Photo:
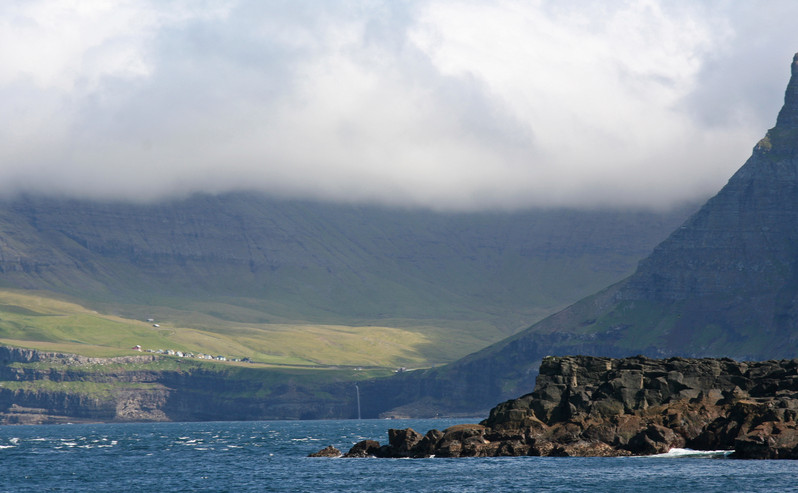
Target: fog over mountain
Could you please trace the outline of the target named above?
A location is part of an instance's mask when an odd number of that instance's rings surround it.
[[[640,354],[661,357],[719,357],[747,361],[794,358],[798,351],[798,176],[798,54],[794,55],[790,66],[791,76],[776,123],[754,147],[751,156],[716,194],[641,261],[633,275],[590,296],[500,342],[443,367],[375,383],[375,414],[396,405],[404,413],[435,415],[448,408],[474,413],[500,401],[529,391],[541,361],[548,356],[580,355],[625,356]],[[578,403],[580,394],[571,385],[563,403]],[[387,403],[385,397],[395,398],[394,404]],[[622,395],[614,389],[607,394]],[[645,400],[641,391],[635,398]]]
[[[662,207],[707,197],[719,189],[772,121],[789,75],[782,62],[794,52],[798,36],[793,25],[798,6],[791,1],[701,3],[682,1],[617,2],[505,1],[485,3],[465,1],[377,2],[214,1],[210,2],[83,2],[13,1],[0,4],[0,136],[0,193],[43,192],[85,198],[143,200],[245,189],[266,191],[281,196],[459,210],[516,208],[534,206],[611,206]]]

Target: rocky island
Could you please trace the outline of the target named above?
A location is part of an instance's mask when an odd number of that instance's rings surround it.
[[[390,430],[387,446],[371,440],[356,443],[344,457],[435,457],[535,456],[611,456],[652,455],[683,447],[699,450],[734,450],[732,457],[758,459],[798,459],[798,359],[760,362],[738,362],[731,359],[690,359],[684,358],[652,359],[640,356],[620,359],[585,356],[545,357],[533,393],[500,404],[491,410],[489,417],[480,423],[453,426],[443,431],[430,430],[424,436],[412,429]],[[313,456],[336,456],[341,454],[331,446]]]

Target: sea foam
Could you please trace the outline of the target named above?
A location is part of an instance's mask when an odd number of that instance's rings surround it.
[[[672,448],[666,453],[653,455],[649,457],[666,458],[721,458],[729,456],[734,451],[728,450],[710,450],[712,451],[697,450],[686,448]]]

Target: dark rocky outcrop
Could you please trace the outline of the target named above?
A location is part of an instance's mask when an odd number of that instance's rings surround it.
[[[310,454],[309,457],[342,457],[341,451],[336,448],[332,446],[328,446],[318,452]]]
[[[739,362],[729,359],[652,359],[641,356],[621,359],[584,356],[544,358],[533,393],[497,405],[481,424],[457,425],[442,431],[432,430],[423,436],[412,429],[389,431],[389,444],[380,448],[372,440],[368,446],[375,457],[550,456],[612,456],[657,454],[684,447],[700,450],[734,450],[733,457],[764,459],[798,459],[798,359],[760,362]],[[364,449],[363,443],[353,446],[353,451]]]
[[[347,458],[359,458],[374,457],[380,455],[380,446],[379,442],[372,440],[365,440],[360,442],[359,442],[348,451],[344,456]]]

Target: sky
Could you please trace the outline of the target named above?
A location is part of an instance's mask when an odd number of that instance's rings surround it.
[[[264,191],[277,196],[459,211],[553,207],[665,208],[706,198],[718,191],[749,156],[755,143],[774,125],[798,46],[798,3],[791,0],[694,2],[674,0],[610,1],[361,1],[87,0],[71,1],[9,0],[0,6],[0,195],[43,193],[85,198],[144,201],[180,198],[196,192]]]

